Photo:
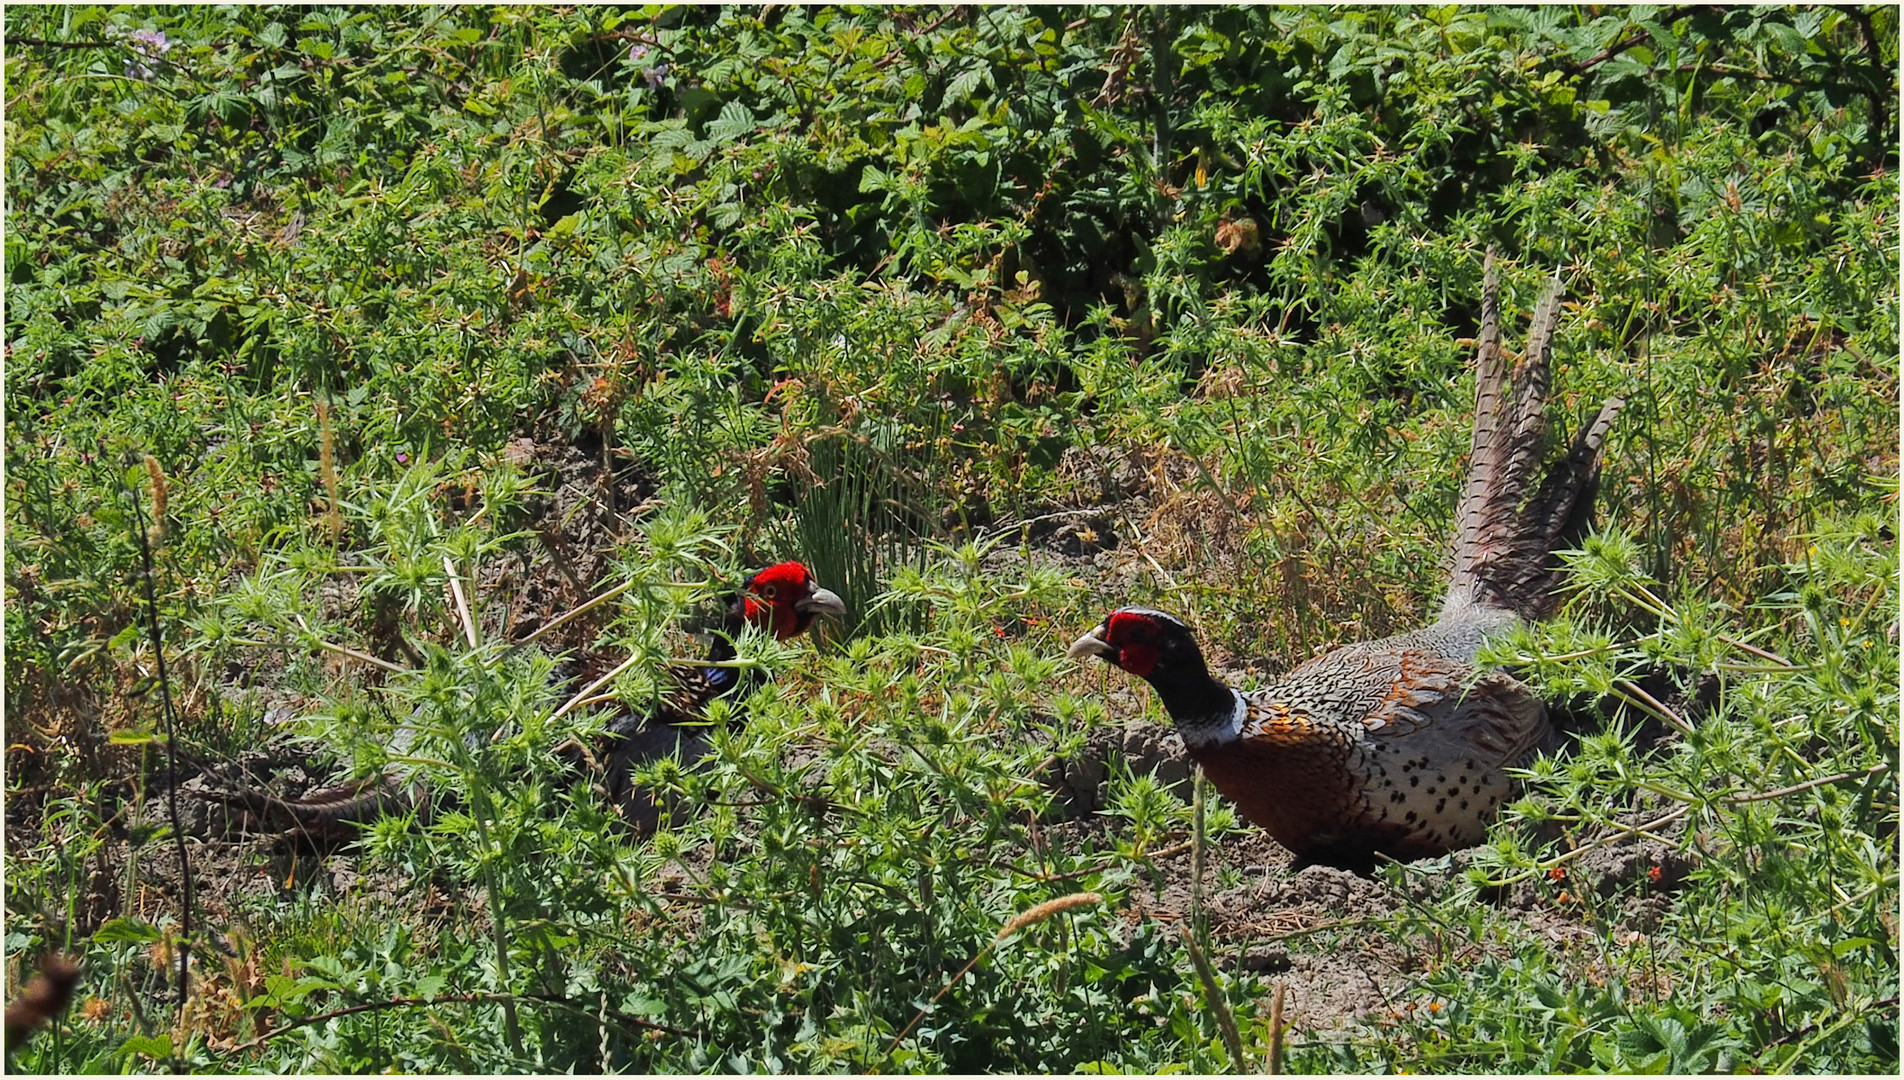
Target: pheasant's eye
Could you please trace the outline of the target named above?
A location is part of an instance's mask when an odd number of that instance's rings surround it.
[[[776,587],[771,585],[765,585],[760,588],[759,593],[762,598],[769,601],[774,601],[777,591]]]

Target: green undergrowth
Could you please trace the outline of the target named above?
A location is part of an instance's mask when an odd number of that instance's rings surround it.
[[[1215,1071],[1279,1064],[1288,1071],[1897,1070],[1897,15],[1892,8],[789,8],[11,8],[6,9],[6,952],[10,987],[50,948],[85,964],[76,1007],[13,1059],[24,1070]],[[1237,963],[1253,942],[1136,913],[1176,872],[1155,853],[1247,829],[1215,798],[1200,813],[1151,777],[1112,766],[1100,823],[1078,826],[1047,781],[1125,712],[1061,653],[1110,606],[1142,602],[1185,615],[1220,662],[1284,670],[1325,647],[1416,626],[1435,608],[1468,437],[1483,255],[1497,250],[1509,347],[1549,277],[1563,282],[1552,415],[1569,430],[1623,395],[1600,495],[1602,529],[1570,555],[1572,595],[1556,620],[1497,644],[1498,657],[1591,724],[1530,776],[1487,845],[1443,863],[1382,869],[1399,911],[1313,932],[1304,947],[1392,946],[1411,956],[1405,993],[1359,1017],[1270,1016],[1276,976]],[[852,608],[846,623],[789,645],[748,634],[739,659],[773,678],[710,716],[712,760],[647,766],[640,779],[679,797],[659,834],[631,837],[558,751],[663,686],[666,664],[705,648],[687,633],[752,568],[797,556]],[[359,884],[262,847],[219,865],[274,887],[204,883],[184,910],[169,816],[142,812],[168,775],[290,737],[340,774],[394,773],[435,793],[430,816],[385,818],[344,851]],[[1047,525],[1082,508],[1097,557],[1058,558]],[[597,468],[586,499],[561,495],[551,460]],[[1623,849],[1658,861],[1619,881],[1587,868]],[[585,660],[617,674],[589,701],[566,673]],[[529,633],[605,593],[560,632]],[[189,947],[192,994],[171,982]]]
[[[1669,603],[1638,568],[1637,546],[1623,533],[1594,537],[1573,562],[1574,601],[1561,617],[1499,650],[1503,661],[1527,665],[1548,697],[1588,694],[1623,702],[1612,724],[1531,768],[1526,796],[1508,807],[1494,843],[1473,852],[1464,887],[1421,912],[1429,933],[1493,945],[1479,966],[1432,964],[1424,974],[1422,1008],[1410,1010],[1384,1060],[1397,1066],[1466,1072],[1508,1062],[1531,1071],[1852,1071],[1896,1053],[1897,735],[1896,575],[1882,520],[1833,521],[1811,537],[1802,560],[1783,567],[1781,587],[1747,611]],[[1478,897],[1517,883],[1532,883],[1593,933],[1572,966],[1524,942],[1503,942]],[[1595,852],[1636,837],[1653,842],[1644,870],[1622,889],[1577,872]],[[1659,667],[1713,683],[1710,706],[1694,713],[1665,704],[1638,684]],[[1657,919],[1632,919],[1630,906],[1657,897],[1669,898]]]

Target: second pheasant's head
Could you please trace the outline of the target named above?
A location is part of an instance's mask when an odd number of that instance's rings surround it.
[[[1152,609],[1131,607],[1114,611],[1098,626],[1077,639],[1066,652],[1074,660],[1096,655],[1110,664],[1153,683],[1180,674],[1203,674],[1206,670],[1200,650],[1190,628],[1174,616]]]
[[[845,605],[837,594],[820,586],[806,567],[798,561],[787,561],[763,569],[745,580],[739,602],[744,620],[773,634],[777,640],[785,641],[807,631],[817,616],[843,617],[845,613]]]
[[[1211,676],[1191,629],[1180,620],[1166,613],[1147,608],[1125,608],[1112,612],[1101,624],[1075,641],[1067,650],[1070,658],[1082,660],[1093,655],[1150,683],[1185,741],[1193,750],[1234,739],[1241,730],[1243,707],[1235,692]]]

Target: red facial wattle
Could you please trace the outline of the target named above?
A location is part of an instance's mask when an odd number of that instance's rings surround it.
[[[1160,655],[1159,629],[1151,620],[1140,614],[1122,611],[1113,614],[1106,624],[1104,640],[1118,650],[1116,662],[1119,667],[1133,675],[1146,678],[1154,669]]]
[[[767,568],[754,575],[747,583],[748,595],[745,601],[745,615],[749,622],[774,634],[777,640],[786,640],[796,636],[802,631],[801,612],[794,606],[811,588],[811,575],[800,562],[788,561]]]
[[[1147,677],[1154,669],[1158,659],[1159,651],[1156,645],[1148,642],[1133,642],[1120,646],[1117,663],[1120,668],[1134,676]]]
[[[772,605],[771,626],[772,631],[777,640],[785,641],[797,635],[800,631],[798,614],[792,606],[792,595],[782,595],[776,599]]]

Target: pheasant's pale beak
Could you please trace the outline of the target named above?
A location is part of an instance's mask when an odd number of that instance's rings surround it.
[[[811,615],[822,614],[841,619],[846,613],[846,608],[840,597],[832,591],[816,586],[809,594],[795,603],[796,610]]]
[[[1119,650],[1099,636],[1106,628],[1101,625],[1074,641],[1067,650],[1067,657],[1081,661],[1091,656],[1097,656],[1112,662],[1116,660]]]

